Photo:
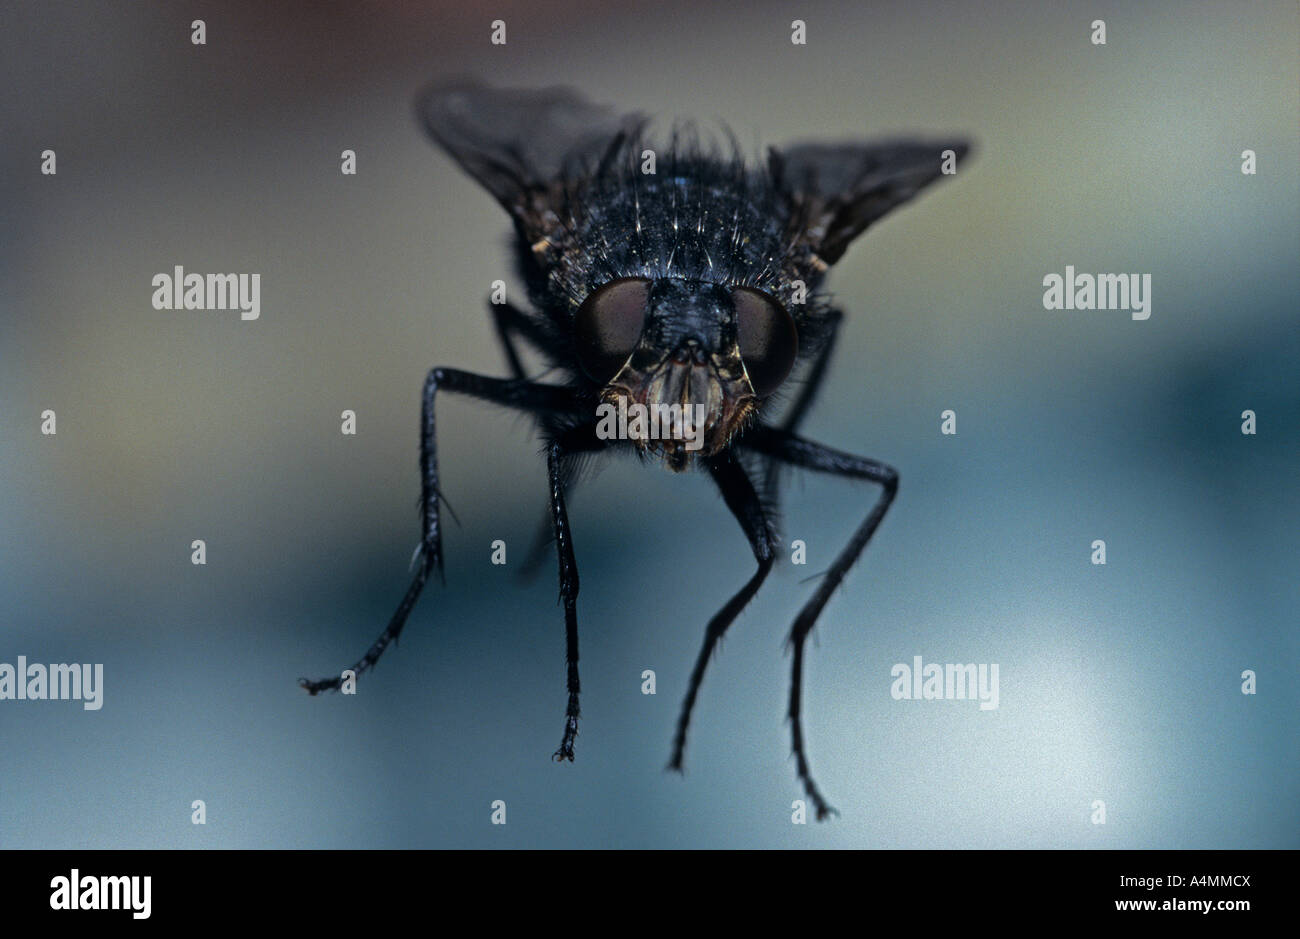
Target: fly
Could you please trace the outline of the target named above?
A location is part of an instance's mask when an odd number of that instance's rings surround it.
[[[511,376],[499,379],[448,367],[434,367],[423,385],[420,448],[422,534],[411,583],[385,630],[351,669],[357,676],[370,669],[401,632],[429,576],[444,573],[434,403],[446,391],[531,414],[545,443],[550,508],[566,634],[567,705],[557,761],[573,760],[579,719],[578,572],[565,500],[575,484],[577,462],[620,451],[682,471],[708,473],[750,543],[757,570],[708,623],[676,726],[668,768],[681,771],[692,711],[715,645],[765,581],[776,559],[779,468],[792,467],[876,484],[879,494],[794,621],[788,640],[792,655],[788,710],[797,775],[820,820],[835,812],[814,783],[804,744],[801,701],[804,644],[825,605],[874,534],[897,492],[899,474],[890,466],[800,437],[797,431],[825,376],[843,315],[820,289],[827,271],[866,228],[932,183],[969,151],[967,142],[906,140],[800,144],[770,151],[764,167],[748,166],[733,139],[729,154],[676,129],[661,156],[663,175],[655,174],[646,116],[592,104],[571,89],[501,90],[464,80],[422,93],[417,110],[428,132],[509,214],[516,230],[515,256],[533,310],[498,303],[489,307]],[[519,355],[519,342],[540,353],[558,379],[547,384],[526,377]],[[299,682],[310,694],[340,688],[341,676]]]

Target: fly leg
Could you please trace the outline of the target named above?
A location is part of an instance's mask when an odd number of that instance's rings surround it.
[[[896,495],[899,475],[893,468],[873,460],[844,453],[801,438],[783,430],[759,426],[741,441],[741,445],[785,463],[819,472],[877,483],[884,489],[866,517],[819,583],[813,595],[798,614],[790,633],[789,642],[793,652],[791,687],[787,717],[791,720],[792,746],[798,775],[821,820],[836,812],[823,798],[812,777],[806,754],[801,717],[802,668],[804,643],[826,603],[868,543]]]
[[[512,376],[517,379],[525,379],[525,374],[515,341],[516,337],[521,337],[534,347],[546,351],[550,350],[551,344],[537,323],[525,313],[512,305],[489,303],[489,311]]]
[[[603,449],[604,443],[595,437],[593,425],[582,425],[569,430],[551,440],[547,448],[549,496],[558,563],[560,599],[564,608],[566,643],[566,684],[568,696],[562,743],[552,756],[555,761],[574,761],[574,743],[577,735],[580,712],[580,690],[577,615],[576,603],[579,590],[579,578],[565,502],[565,491],[569,486],[573,456],[581,452]]]
[[[419,563],[410,586],[385,629],[351,670],[358,676],[373,667],[388,646],[397,640],[430,574],[436,569],[441,579],[443,568],[438,478],[434,408],[436,394],[440,390],[456,393],[535,414],[571,413],[578,403],[569,389],[526,381],[492,378],[459,370],[439,367],[430,371],[423,388],[422,401],[420,463],[422,483],[421,501],[422,537],[418,551]],[[299,684],[313,696],[324,690],[338,690],[342,682],[340,675],[314,680],[300,679]]]
[[[803,419],[819,392],[831,357],[838,340],[843,314],[837,309],[831,309],[828,315],[828,335],[822,348],[818,353],[798,394],[782,419],[780,429],[792,434],[797,432]],[[767,462],[764,480],[764,492],[775,504],[780,463],[774,459]]]
[[[678,721],[668,768],[681,772],[683,767],[683,756],[687,733],[695,701],[714,648],[734,620],[756,593],[770,571],[775,558],[775,533],[749,477],[732,452],[728,450],[710,460],[708,468],[727,505],[740,524],[752,548],[759,568],[750,579],[707,624],[704,641],[696,660]]]
[[[489,304],[489,308],[507,363],[515,379],[523,379],[525,375],[515,342],[516,337],[521,336],[538,349],[548,350],[548,341],[535,322],[524,313],[510,304]],[[549,511],[539,519],[539,524],[530,549],[518,571],[518,577],[522,580],[531,580],[543,562],[551,533],[552,524]]]

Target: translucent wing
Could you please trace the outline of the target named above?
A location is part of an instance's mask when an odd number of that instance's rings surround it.
[[[944,151],[952,150],[959,162],[969,151],[971,145],[964,141],[932,142],[902,140],[873,143],[811,143],[770,151],[769,166],[789,209],[789,222],[795,243],[806,245],[828,265],[837,262],[851,241],[877,220],[911,198],[940,177]]]
[[[618,114],[611,107],[595,105],[570,88],[556,87],[532,90],[498,89],[464,79],[430,88],[420,95],[416,107],[427,131],[465,170],[483,186],[513,215],[538,237],[546,232],[546,213],[554,210],[566,178],[594,170],[604,156],[641,129],[648,119],[640,113]]]

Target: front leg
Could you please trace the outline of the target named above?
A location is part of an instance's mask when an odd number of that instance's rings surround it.
[[[791,722],[792,744],[798,776],[815,807],[819,821],[836,812],[825,800],[814,782],[806,755],[801,718],[802,665],[804,643],[829,598],[872,537],[896,495],[899,475],[893,468],[873,460],[844,453],[801,438],[780,429],[759,426],[741,441],[741,445],[785,463],[819,472],[873,482],[882,486],[883,490],[865,519],[823,577],[814,593],[797,616],[789,637],[793,655],[788,717]]]
[[[757,592],[769,573],[775,560],[776,536],[770,519],[744,468],[740,464],[730,449],[710,460],[708,468],[727,505],[741,526],[754,554],[758,569],[747,582],[707,624],[704,640],[691,674],[687,692],[680,712],[668,768],[679,772],[683,770],[684,748],[695,702],[714,649],[732,623]]]
[[[442,575],[441,534],[434,403],[438,390],[450,391],[535,414],[548,415],[571,413],[579,406],[574,393],[569,389],[526,381],[492,378],[455,369],[435,368],[427,376],[422,393],[422,428],[420,452],[422,537],[417,551],[420,561],[410,585],[385,629],[351,670],[358,676],[373,667],[387,647],[398,639],[430,573],[435,569]],[[342,682],[341,674],[316,680],[300,679],[299,684],[313,696],[324,690],[338,690]]]

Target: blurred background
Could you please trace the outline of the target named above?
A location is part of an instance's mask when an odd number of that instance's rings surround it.
[[[630,3],[498,1],[489,13],[447,4],[5,3],[0,38],[0,661],[104,663],[104,708],[90,713],[74,702],[0,701],[0,847],[935,847],[1278,848],[1299,846],[1296,437],[1300,215],[1300,20],[1295,3]],[[307,697],[295,679],[336,673],[367,649],[405,589],[416,527],[418,394],[431,365],[506,373],[484,306],[492,279],[505,278],[518,301],[503,212],[424,137],[413,116],[413,94],[432,78],[467,73],[504,85],[570,84],[621,108],[727,122],[746,146],[914,132],[973,135],[979,151],[958,173],[857,241],[829,280],[849,320],[806,435],[898,466],[901,494],[877,536],[823,615],[806,663],[805,725],[812,767],[840,819],[792,826],[785,635],[796,612],[876,495],[851,483],[795,474],[785,500],[784,539],[807,542],[808,567],[780,566],[729,633],[700,694],[683,779],[664,771],[675,719],[706,620],[753,571],[747,543],[706,479],[615,460],[570,501],[581,578],[582,727],[576,764],[553,765],[564,709],[563,628],[551,557],[531,584],[516,577],[546,503],[544,464],[527,420],[457,398],[439,402],[439,448],[445,491],[461,522],[446,533],[447,587],[427,590],[402,639],[352,696]],[[152,309],[150,278],[173,269],[261,273],[262,315]],[[1000,706],[891,700],[891,665],[927,660],[1000,664]],[[1043,276],[1076,270],[1152,274],[1152,315],[1042,309]],[[958,435],[939,435],[942,410],[957,411]],[[358,413],[357,436],[339,434],[341,410]],[[790,44],[791,19],[807,21],[807,46]],[[1093,539],[1107,541],[1107,566],[1088,563]],[[341,150],[357,151],[357,176],[339,173]],[[506,540],[509,564],[489,564],[492,540]],[[491,20],[507,21],[507,45],[490,45]],[[1242,150],[1258,153],[1258,176],[1240,173]],[[1240,434],[1242,410],[1258,413],[1258,435]],[[57,176],[39,174],[44,149],[57,151]],[[206,20],[207,45],[190,44],[192,19]],[[1244,669],[1258,673],[1258,695],[1239,693]],[[44,409],[57,411],[57,436],[40,435]],[[207,541],[207,566],[189,563],[195,538]],[[489,824],[494,799],[508,803],[506,826]],[[1107,45],[1090,43],[1092,20],[1106,20]],[[657,672],[657,695],[640,694],[645,668]],[[190,824],[194,799],[206,801],[207,825]]]

